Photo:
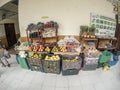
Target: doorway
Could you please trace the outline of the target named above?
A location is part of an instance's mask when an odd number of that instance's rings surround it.
[[[8,43],[8,47],[12,47],[17,41],[16,36],[14,23],[5,23],[4,25],[5,29],[6,37]]]

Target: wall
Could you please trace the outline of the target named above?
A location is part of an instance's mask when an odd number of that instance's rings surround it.
[[[19,16],[20,32],[22,37],[26,36],[25,30],[26,30],[28,24],[32,23],[36,23],[40,21],[43,22],[49,21],[52,20],[57,21],[59,24],[59,35],[79,35],[80,29],[80,25],[90,25],[90,14],[91,12],[103,15],[114,18],[114,16],[113,11],[112,13],[113,8],[111,4],[105,0],[20,0],[19,5]],[[45,19],[40,18],[43,16],[49,16],[49,18]]]
[[[14,16],[7,19],[4,19],[4,20],[0,21],[0,24],[3,25],[4,23],[14,23],[15,24],[15,32],[16,32],[16,34],[19,34],[20,33],[20,30],[19,30],[18,16],[17,15],[16,16]],[[2,30],[3,31],[3,34],[5,30]],[[2,26],[3,27],[3,26]],[[4,28],[3,29],[4,29]]]
[[[14,23],[15,27],[16,37],[16,39],[18,39],[20,35],[19,34],[20,32],[19,28],[18,19],[17,15],[15,16],[8,18],[10,19],[5,19],[1,21],[0,22],[0,39],[1,39],[3,44],[7,47],[8,47],[8,45],[5,33],[4,23]]]
[[[0,7],[7,3],[8,2],[12,0],[0,0]]]

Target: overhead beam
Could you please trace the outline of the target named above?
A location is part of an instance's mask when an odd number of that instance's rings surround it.
[[[10,10],[9,10],[2,8],[0,8],[1,12],[2,11],[8,12],[15,13],[17,14],[18,13]]]

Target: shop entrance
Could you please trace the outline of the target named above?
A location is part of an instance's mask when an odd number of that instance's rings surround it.
[[[15,28],[14,23],[5,23],[4,25],[5,29],[6,37],[8,43],[8,47],[10,47],[14,45],[17,41],[16,39]]]

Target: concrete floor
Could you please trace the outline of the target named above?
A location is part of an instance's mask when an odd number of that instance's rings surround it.
[[[11,67],[2,67],[0,63],[0,90],[120,90],[120,62],[116,63],[118,64],[110,68],[110,70],[105,72],[100,68],[94,71],[83,71],[81,70],[78,75],[66,76],[62,76],[62,74],[59,75],[55,74],[45,73],[28,70],[22,69],[16,61],[16,57],[15,55],[11,55],[11,57],[9,60],[10,64],[11,62]]]

